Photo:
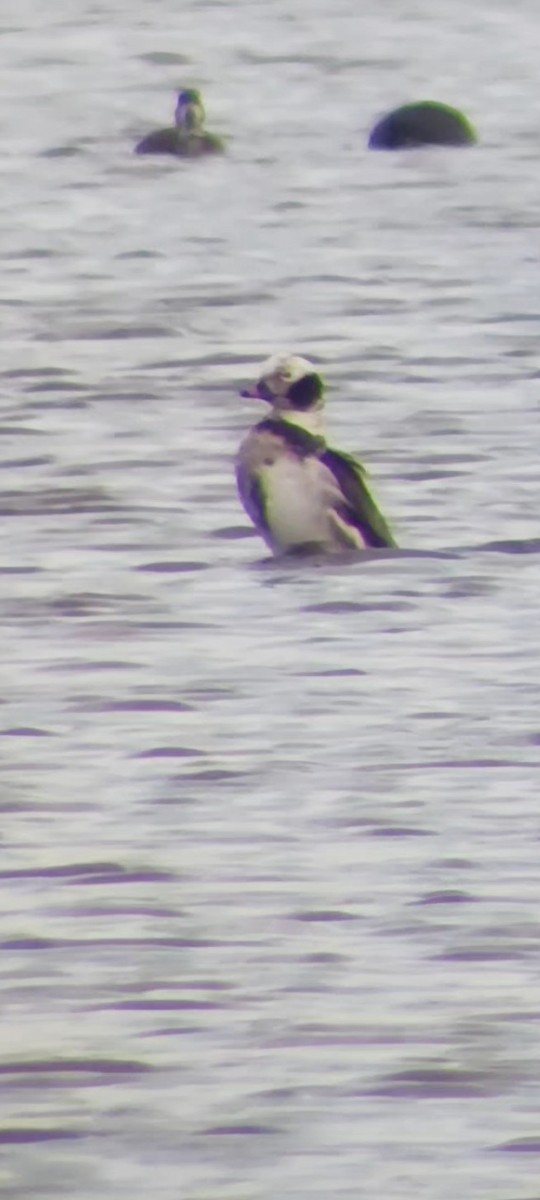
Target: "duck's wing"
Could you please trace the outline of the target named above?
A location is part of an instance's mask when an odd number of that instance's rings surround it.
[[[135,153],[140,154],[177,154],[179,142],[178,131],[176,127],[173,126],[153,131],[141,140],[135,147]]]
[[[236,470],[236,477],[239,495],[245,510],[258,532],[268,541],[270,532],[266,506],[266,498],[261,477],[246,464],[237,461]]]
[[[365,468],[351,455],[327,448],[320,454],[320,461],[331,473],[338,486],[342,498],[338,502],[337,508],[341,517],[359,531],[366,545],[373,548],[396,547],[397,544],[385,519],[378,508],[368,485]]]
[[[205,152],[211,154],[221,154],[226,152],[226,143],[225,139],[215,134],[205,131],[201,136]]]
[[[178,137],[176,152],[177,155],[188,158],[195,158],[207,155],[221,153],[225,151],[225,143],[215,135],[204,131],[197,132],[189,132]]]

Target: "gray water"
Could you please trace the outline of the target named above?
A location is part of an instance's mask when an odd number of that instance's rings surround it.
[[[190,0],[133,6],[118,0],[4,0],[0,21],[2,330],[0,452],[1,791],[0,1188],[8,1200],[309,1200],[313,1197],[400,1200],[536,1200],[540,1194],[540,880],[539,356],[540,104],[537,3],[319,0]],[[238,503],[231,472],[235,446],[260,411],[237,395],[269,353],[286,349],[313,356],[328,382],[330,440],[363,456],[404,551],[341,564],[269,564]],[[389,106],[423,96],[460,104],[480,130],[475,150],[368,154],[368,128]],[[134,158],[133,142],[170,118],[176,87],[201,86],[211,129],[231,137],[226,159],[188,163]]]

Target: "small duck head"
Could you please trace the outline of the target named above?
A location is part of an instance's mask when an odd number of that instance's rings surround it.
[[[200,93],[197,89],[190,88],[179,91],[175,112],[175,125],[187,133],[199,132],[203,127],[205,120],[205,112]]]
[[[312,363],[302,356],[285,354],[272,357],[263,364],[257,382],[253,387],[242,391],[241,395],[245,397],[254,397],[265,401],[272,406],[272,415],[279,419],[294,423],[314,433],[322,433],[322,412],[324,405],[324,382]]]

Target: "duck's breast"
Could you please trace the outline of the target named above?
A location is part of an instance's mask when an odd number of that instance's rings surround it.
[[[315,453],[298,453],[284,438],[269,430],[256,429],[249,434],[240,448],[237,464],[237,476],[240,495],[249,516],[275,553],[306,544],[327,545],[334,542],[343,544],[343,538],[334,520],[334,510],[343,498],[334,476]]]

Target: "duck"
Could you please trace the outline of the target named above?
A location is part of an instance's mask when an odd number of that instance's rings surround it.
[[[236,458],[236,478],[240,499],[248,516],[274,556],[311,553],[327,555],[396,547],[397,543],[372,494],[364,467],[353,455],[328,447],[324,431],[325,385],[321,374],[307,358],[296,354],[278,354],[264,362],[255,385],[241,391],[240,395],[264,401],[270,406],[270,413],[255,425],[242,440]]]
[[[388,113],[378,121],[369,135],[368,148],[385,150],[406,149],[428,144],[450,145],[455,146],[475,144],[478,140],[476,132],[467,117],[458,109],[446,104],[430,100],[425,100],[406,104]]]
[[[204,126],[206,115],[200,91],[194,88],[187,88],[178,92],[175,113],[175,125],[154,131],[145,136],[135,147],[135,154],[166,154],[188,158],[224,152],[225,146],[223,139],[205,130]]]

